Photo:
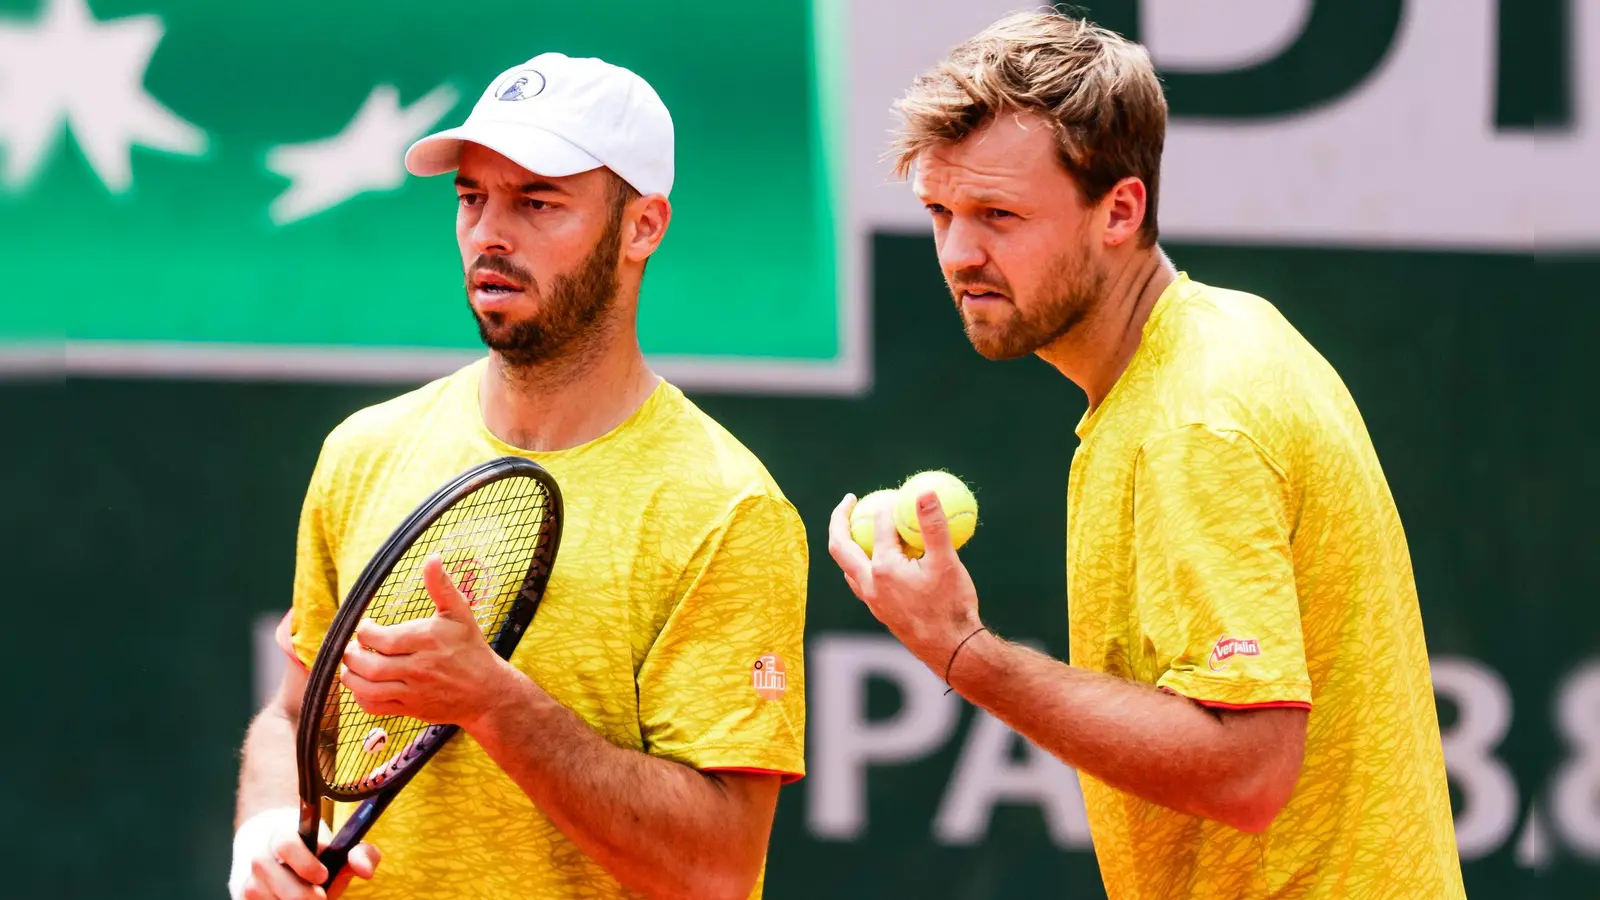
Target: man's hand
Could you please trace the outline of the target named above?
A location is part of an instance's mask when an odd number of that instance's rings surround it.
[[[355,631],[356,640],[344,651],[342,680],[360,707],[372,715],[404,715],[434,724],[451,723],[466,728],[503,698],[505,678],[518,674],[492,650],[474,616],[470,604],[445,573],[437,553],[426,560],[422,569],[424,583],[436,607],[436,615],[387,627],[367,619]]]
[[[1302,709],[1207,710],[1190,700],[1112,676],[1077,668],[989,634],[974,639],[955,662],[956,675],[948,678],[966,698],[1065,763],[1118,789],[1167,807],[1255,833],[1267,827],[1286,803],[1298,779],[1304,752],[1307,711]],[[829,526],[829,549],[853,591],[905,646],[940,677],[945,677],[955,649],[982,626],[974,584],[955,552],[934,492],[916,499],[925,552],[920,561],[906,558],[888,510],[880,510],[874,528],[874,554],[871,559],[850,537],[849,518],[857,498],[848,494],[834,511]]]
[[[294,827],[276,831],[251,860],[249,875],[236,896],[243,900],[333,900],[341,895],[353,877],[371,879],[382,856],[374,845],[363,842],[352,849],[340,874],[325,892],[320,886],[327,878],[327,868],[310,851]],[[326,847],[329,836],[324,828],[318,851]]]
[[[850,536],[850,514],[857,500],[848,493],[832,514],[829,531],[829,550],[855,595],[865,603],[877,619],[916,656],[943,678],[951,654],[962,640],[981,627],[975,586],[952,544],[948,527],[936,494],[931,490],[917,498],[917,512],[924,544],[924,554],[919,560],[906,557],[888,508],[880,509],[875,520],[874,553],[870,558]]]

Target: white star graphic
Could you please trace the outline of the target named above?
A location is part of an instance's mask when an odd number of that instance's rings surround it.
[[[40,18],[31,23],[0,20],[0,144],[6,148],[0,183],[18,190],[37,172],[64,127],[69,127],[96,175],[111,192],[124,193],[132,184],[131,149],[134,144],[185,155],[201,155],[208,145],[205,132],[181,118],[149,95],[143,87],[144,74],[165,30],[160,18],[152,13],[106,21],[96,21],[83,0],[49,0]]]
[[[408,107],[400,107],[398,89],[389,85],[375,86],[352,120],[336,136],[314,141],[276,146],[267,153],[266,168],[292,181],[290,187],[272,202],[269,213],[275,223],[283,225],[320,213],[365,192],[398,189],[407,178],[403,158],[405,150],[457,104],[458,92],[448,85],[441,85]]]

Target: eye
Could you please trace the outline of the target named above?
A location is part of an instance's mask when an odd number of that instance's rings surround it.
[[[992,208],[987,212],[991,218],[1014,218],[1015,214],[1007,210]]]
[[[929,203],[924,206],[933,216],[943,216],[949,214],[949,210],[940,204],[934,203]]]
[[[469,208],[479,204],[482,199],[482,195],[475,193],[462,193],[458,195],[458,201],[461,207]]]
[[[552,205],[547,201],[533,198],[525,198],[524,203],[527,208],[537,211],[551,208]]]

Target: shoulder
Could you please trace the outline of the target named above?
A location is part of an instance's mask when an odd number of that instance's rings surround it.
[[[1176,376],[1180,375],[1194,383],[1211,388],[1246,385],[1262,387],[1258,382],[1325,366],[1327,362],[1272,301],[1255,294],[1189,281],[1164,313],[1156,340]]]
[[[1274,453],[1309,421],[1329,412],[1329,400],[1346,392],[1330,364],[1269,300],[1255,294],[1189,281],[1173,299],[1151,336],[1155,361],[1152,399],[1162,411],[1162,430],[1195,425],[1244,434]]]
[[[450,374],[384,401],[358,409],[332,428],[323,441],[317,466],[317,476],[325,485],[341,481],[351,472],[369,472],[383,462],[395,447],[408,443],[408,439],[421,431],[435,430],[444,424],[443,419],[459,413],[461,393],[476,383],[481,359]]]
[[[379,444],[412,431],[421,423],[443,409],[455,407],[450,401],[470,382],[475,382],[482,359],[412,390],[353,412],[331,431],[325,441],[325,445],[340,449],[359,449],[368,445]]]
[[[664,383],[661,409],[655,427],[658,436],[666,438],[665,444],[676,459],[671,468],[680,480],[699,489],[726,496],[731,500],[752,496],[764,496],[784,500],[782,491],[762,461],[743,442],[686,396],[674,385]]]
[[[784,522],[795,529],[801,528],[798,513],[761,459],[730,431],[671,384],[663,384],[662,407],[654,418],[651,435],[656,451],[652,455],[667,477],[662,489],[672,495],[675,502],[711,528],[752,517]]]

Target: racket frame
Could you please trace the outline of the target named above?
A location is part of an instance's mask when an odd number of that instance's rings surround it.
[[[504,456],[471,467],[434,492],[398,525],[365,566],[336,613],[309,672],[297,729],[296,746],[301,804],[299,833],[310,850],[317,852],[322,800],[363,801],[319,857],[329,871],[325,888],[341,870],[351,849],[357,845],[385,808],[423,765],[460,729],[454,724],[430,724],[400,756],[410,756],[399,769],[369,788],[358,792],[336,791],[327,784],[317,763],[318,737],[329,691],[346,647],[379,588],[395,566],[432,524],[464,497],[508,477],[531,477],[540,482],[547,494],[546,520],[554,519],[546,540],[540,543],[503,624],[489,644],[502,659],[508,659],[530,623],[546,589],[559,546],[564,518],[562,495],[552,475],[537,463],[524,457]]]

